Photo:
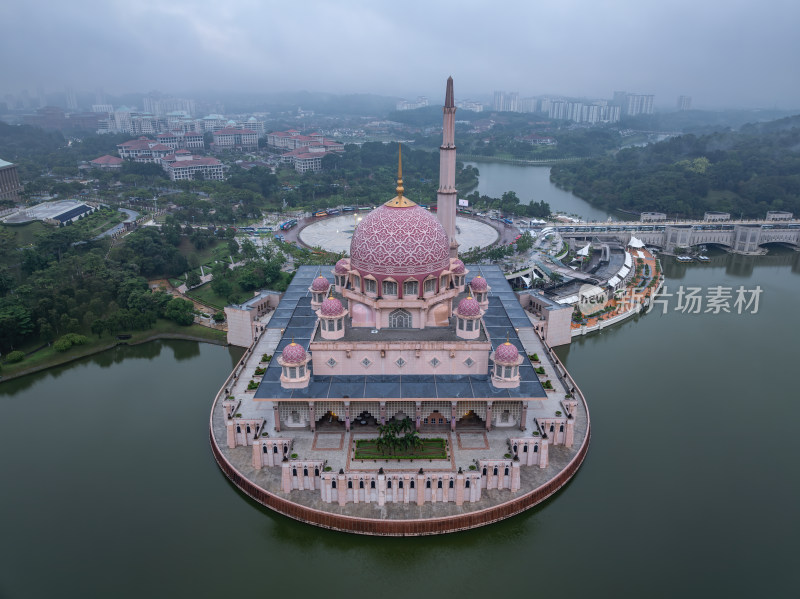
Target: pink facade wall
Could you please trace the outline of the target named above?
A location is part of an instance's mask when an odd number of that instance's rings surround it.
[[[314,375],[341,375],[354,374],[383,375],[406,374],[484,374],[488,372],[488,358],[491,345],[488,341],[464,341],[457,342],[396,342],[384,347],[379,343],[352,343],[316,341],[310,344]],[[327,362],[331,357],[337,362],[332,368]],[[366,369],[362,362],[366,358],[372,363]],[[402,367],[397,364],[397,360],[402,357],[405,363]],[[440,362],[435,368],[431,363],[434,357]],[[468,367],[464,362],[469,358],[474,362]]]

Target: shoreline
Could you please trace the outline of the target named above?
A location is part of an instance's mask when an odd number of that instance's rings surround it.
[[[12,380],[59,366],[65,365],[77,360],[104,352],[122,345],[134,346],[162,339],[182,340],[208,343],[227,347],[228,343],[193,335],[184,335],[177,333],[155,333],[146,337],[134,341],[128,340],[115,340],[106,344],[89,348],[85,351],[74,354],[64,354],[64,359],[33,366],[24,370],[7,375],[0,372],[0,384]]]

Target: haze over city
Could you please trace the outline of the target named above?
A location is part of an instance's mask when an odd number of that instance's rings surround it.
[[[1,92],[91,90],[101,87],[110,94],[158,89],[168,93],[313,91],[339,93],[372,93],[411,98],[419,94],[438,95],[444,78],[452,74],[458,83],[457,96],[486,98],[496,88],[533,96],[548,94],[581,97],[610,97],[614,89],[655,95],[657,106],[673,107],[678,95],[691,95],[694,108],[792,108],[800,106],[800,82],[794,76],[800,45],[794,29],[800,15],[800,4],[787,0],[758,3],[748,0],[695,2],[683,0],[655,4],[631,1],[488,4],[474,1],[379,3],[355,0],[285,3],[186,1],[95,2],[63,3],[12,0],[4,4],[5,31],[0,43],[5,60]]]

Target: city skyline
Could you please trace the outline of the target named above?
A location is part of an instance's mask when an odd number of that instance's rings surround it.
[[[317,2],[269,7],[244,1],[223,5],[199,2],[81,3],[84,10],[77,14],[74,5],[48,4],[43,18],[42,3],[13,0],[5,8],[8,23],[13,23],[0,42],[0,49],[16,60],[7,62],[1,93],[103,89],[110,95],[157,88],[176,95],[224,91],[263,93],[306,90],[339,94],[368,93],[412,99],[418,95],[434,95],[443,75],[451,74],[460,81],[461,97],[486,96],[498,89],[519,92],[520,96],[554,95],[607,98],[616,90],[655,95],[657,105],[674,107],[678,95],[692,96],[694,108],[792,108],[800,106],[800,83],[790,76],[800,44],[792,30],[800,7],[783,0],[760,6],[751,1],[691,3],[683,0],[659,6],[642,6],[626,0],[603,4],[580,1],[533,7],[515,4],[490,12],[478,2],[406,3],[400,9],[354,0],[334,4]],[[441,24],[453,19],[456,24],[448,38],[441,35]]]

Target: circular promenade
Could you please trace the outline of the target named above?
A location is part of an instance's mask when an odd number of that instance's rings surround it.
[[[311,222],[299,231],[298,238],[305,245],[309,247],[319,247],[334,253],[349,252],[352,236],[358,223],[368,212],[356,212],[345,215],[326,218]],[[474,219],[457,217],[456,222],[456,238],[462,251],[475,247],[483,248],[496,242],[499,237],[499,233],[494,227]]]

